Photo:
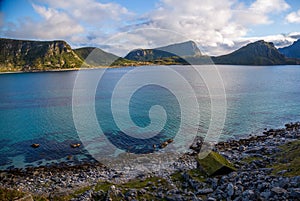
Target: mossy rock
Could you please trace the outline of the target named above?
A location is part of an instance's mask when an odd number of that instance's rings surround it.
[[[201,158],[198,154],[197,160],[199,164],[201,169],[209,176],[222,175],[227,174],[231,172],[236,171],[232,163],[231,163],[225,158],[216,152],[212,151],[204,158]]]

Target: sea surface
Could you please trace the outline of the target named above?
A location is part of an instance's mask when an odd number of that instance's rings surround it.
[[[200,75],[195,73],[200,66],[173,66],[169,67],[157,66],[147,66],[136,68],[95,69],[78,71],[23,73],[0,74],[0,169],[20,168],[32,166],[46,165],[64,162],[75,163],[93,160],[93,145],[87,149],[84,147],[92,144],[93,140],[100,134],[114,146],[121,150],[136,153],[146,153],[151,151],[150,145],[158,144],[165,140],[174,139],[179,132],[188,135],[196,130],[198,135],[205,136],[209,128],[212,115],[212,110],[220,107],[212,108],[212,99],[218,99],[218,95],[211,93],[211,87],[204,78],[208,74]],[[251,134],[260,134],[264,128],[275,128],[282,127],[286,122],[300,121],[300,66],[231,66],[221,65],[215,67],[222,79],[219,86],[224,86],[226,100],[218,100],[214,102],[226,108],[226,114],[219,114],[225,121],[220,132],[219,140],[245,137]],[[213,76],[206,79],[216,83],[221,81]],[[34,143],[39,143],[40,147],[35,149],[29,146]],[[82,145],[77,148],[73,148],[69,145],[78,143]],[[198,102],[197,108],[193,102],[195,97]],[[170,73],[170,68],[176,70],[174,74]],[[108,150],[103,146],[103,153]]]

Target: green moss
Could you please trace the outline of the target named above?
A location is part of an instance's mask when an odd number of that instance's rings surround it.
[[[11,200],[16,200],[25,197],[30,194],[28,194],[24,193],[24,192],[12,189],[8,189],[0,187],[0,200],[6,201]],[[32,195],[33,200],[36,201],[47,201],[48,199],[46,197],[39,195]]]
[[[188,171],[189,177],[190,175],[193,179],[193,180],[201,182],[204,182],[205,181],[207,177],[206,173],[199,169],[193,169]]]
[[[0,187],[0,200],[15,200],[21,198],[25,196],[25,193],[20,191],[9,189],[7,189]]]
[[[33,198],[34,201],[48,201],[48,199],[46,197],[42,196],[34,195]]]
[[[68,201],[89,190],[93,187],[90,186],[87,186],[77,189],[72,193],[68,194],[66,192],[66,195],[61,195],[55,196],[52,198],[51,199],[51,200],[56,201]]]
[[[150,182],[152,182],[154,186],[155,184],[157,187],[158,183],[159,183],[167,188],[168,184],[165,179],[164,179],[157,177],[151,177],[144,180],[136,179],[131,180],[128,182],[124,184],[120,185],[120,187],[127,188],[131,188],[140,189],[145,187],[149,185],[147,184]],[[161,182],[158,182],[159,181]]]
[[[146,187],[149,186],[149,182],[153,183],[152,184],[152,185],[157,186],[161,185],[162,186],[167,187],[169,186],[165,179],[164,179],[157,177],[153,177],[143,180],[137,179],[133,179],[123,184],[116,184],[108,182],[105,182],[101,181],[96,184],[95,189],[96,192],[102,190],[103,192],[107,192],[112,185],[114,185],[117,187],[116,188],[120,189],[123,194],[125,194],[131,189],[136,189],[138,190]],[[137,196],[137,200],[143,200],[141,199],[152,200],[158,200],[156,197],[148,193],[144,193],[146,194],[138,194]],[[111,195],[114,201],[122,200],[122,198],[112,195]]]
[[[249,163],[256,160],[260,160],[263,158],[261,157],[248,156],[248,157],[243,158],[242,161],[248,163]]]
[[[183,182],[184,180],[184,179],[181,172],[176,172],[174,173],[170,176],[173,182]]]
[[[112,183],[104,181],[100,181],[96,184],[95,189],[96,192],[101,190],[105,192],[109,190],[110,186],[113,185]]]
[[[273,174],[277,174],[280,171],[285,170],[289,170],[283,175],[286,176],[296,176],[300,175],[300,148],[300,139],[296,141],[290,142],[284,145],[279,147],[282,151],[281,152],[274,155],[272,156],[275,157],[275,162],[270,166],[269,167],[273,168]]]

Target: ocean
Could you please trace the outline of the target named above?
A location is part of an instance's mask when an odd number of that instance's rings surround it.
[[[54,164],[64,162],[74,164],[89,161],[108,155],[117,155],[121,151],[139,154],[146,154],[158,150],[161,143],[170,140],[174,143],[176,149],[181,149],[179,145],[188,144],[195,135],[207,136],[211,126],[216,126],[212,140],[222,140],[242,138],[252,134],[260,134],[264,128],[281,128],[286,122],[300,121],[300,66],[240,66],[218,65],[201,71],[202,66],[151,66],[55,72],[15,73],[0,74],[0,169],[20,168],[34,166]],[[30,146],[35,142],[41,146],[35,149]],[[210,68],[214,68],[214,72],[210,74],[205,71]],[[72,148],[71,144],[80,144],[80,147]]]

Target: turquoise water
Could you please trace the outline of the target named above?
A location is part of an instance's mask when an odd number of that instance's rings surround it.
[[[67,156],[72,155],[72,163],[93,159],[83,146],[74,150],[69,145],[73,143],[82,143],[75,126],[72,108],[72,96],[78,71],[69,71],[67,72],[29,73],[15,74],[0,74],[0,169],[46,164],[66,161]],[[287,122],[300,120],[300,66],[217,66],[223,81],[227,99],[227,111],[225,123],[220,139],[237,138],[261,132],[264,128],[279,127]],[[172,83],[179,92],[175,95],[166,88],[154,84],[145,86],[134,93],[129,104],[129,112],[134,123],[139,127],[146,127],[153,121],[164,125],[156,137],[141,139],[126,135],[125,132],[130,132],[134,135],[142,134],[140,130],[136,130],[128,125],[125,119],[127,109],[120,106],[115,108],[120,114],[124,120],[122,127],[127,131],[122,132],[114,121],[113,115],[110,109],[112,96],[115,95],[117,105],[122,105],[131,82],[120,86],[122,93],[114,94],[114,89],[118,81],[133,68],[108,69],[99,82],[95,94],[88,85],[83,84],[81,88],[76,88],[82,96],[73,106],[80,107],[83,113],[88,111],[91,106],[91,101],[86,98],[85,94],[94,94],[95,112],[98,122],[106,137],[118,148],[136,153],[150,152],[150,145],[157,144],[162,140],[174,138],[179,128],[178,124],[182,123],[179,96],[188,104],[191,97],[182,84],[173,79]],[[199,133],[204,135],[207,130],[210,117],[210,97],[204,82],[196,81],[196,76],[188,66],[176,66],[177,71],[186,77],[196,92],[197,99],[200,104],[201,117],[198,125],[189,125],[184,128],[192,128],[199,127]],[[159,114],[156,118],[154,110],[153,119],[149,118],[149,109],[154,105],[159,105],[165,109],[166,116],[161,119]],[[92,76],[103,70],[87,70],[85,83],[89,80],[88,76]],[[31,143],[37,143],[44,145],[36,149],[30,148]],[[82,120],[82,124],[88,125],[91,120],[89,116]],[[190,108],[191,116],[186,122],[192,122],[194,108]],[[146,74],[149,69],[162,67],[143,67]],[[145,131],[150,135],[157,132],[150,129]],[[89,130],[92,136],[93,129]],[[142,79],[140,75],[135,76]],[[163,75],[160,79],[164,79]]]

